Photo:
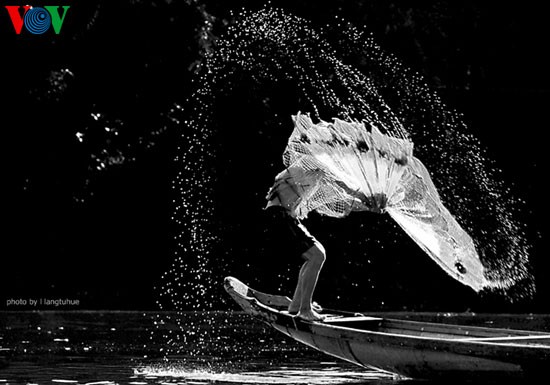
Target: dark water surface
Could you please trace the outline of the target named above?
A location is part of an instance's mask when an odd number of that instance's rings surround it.
[[[391,375],[360,368],[315,351],[288,338],[246,315],[236,312],[190,312],[173,318],[190,327],[183,331],[170,322],[162,322],[157,327],[158,314],[150,312],[54,311],[15,312],[0,312],[0,384],[53,384],[57,383],[100,384],[342,384],[350,383],[371,384],[411,382]],[[385,316],[418,320],[535,330],[550,331],[550,315],[490,315],[426,313],[384,313]],[[161,332],[183,335],[177,354],[172,351],[166,353],[167,346]]]

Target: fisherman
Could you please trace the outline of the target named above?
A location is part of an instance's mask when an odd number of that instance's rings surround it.
[[[299,114],[293,117],[295,127],[282,156],[286,169],[277,175],[267,197],[267,211],[273,217],[278,233],[277,242],[299,252],[305,261],[301,268],[293,297],[285,302],[289,312],[307,320],[323,320],[323,316],[312,305],[312,298],[319,275],[326,258],[325,249],[307,230],[300,221],[312,211],[335,218],[344,218],[353,211],[387,212],[421,247],[434,260],[456,279],[478,291],[487,286],[484,271],[473,241],[444,206],[426,168],[413,154],[413,145],[411,141],[382,134],[376,126],[371,126],[369,132],[363,123],[342,121],[335,118],[334,123],[321,122],[315,125],[307,115]]]
[[[311,235],[299,219],[302,215],[299,210],[301,200],[308,196],[314,190],[322,175],[319,171],[306,171],[300,168],[292,167],[284,170],[276,176],[274,184],[270,189],[267,196],[268,203],[265,209],[269,212],[273,220],[273,227],[277,233],[276,240],[284,242],[289,249],[301,254],[304,262],[300,270],[296,287],[291,301],[288,307],[288,312],[306,320],[322,321],[324,317],[316,311],[312,305],[312,299],[319,275],[326,258],[326,253],[322,244]],[[357,198],[346,208],[347,214],[352,211],[365,211],[384,212],[380,204],[385,204],[385,200],[380,197],[367,198],[364,194],[352,191],[343,184],[338,184]]]

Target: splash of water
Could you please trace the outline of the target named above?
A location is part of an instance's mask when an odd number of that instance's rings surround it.
[[[168,366],[146,366],[134,369],[134,374],[139,377],[153,378],[170,382],[185,380],[187,384],[191,381],[222,383],[251,384],[306,384],[319,385],[363,383],[386,380],[395,380],[400,377],[387,372],[372,370],[364,370],[360,371],[329,366],[316,369],[292,368],[282,368],[270,370],[233,372],[223,371],[219,372],[207,370],[194,369],[190,370],[184,366],[175,364]]]
[[[221,150],[215,144],[219,134],[231,125],[252,126],[262,117],[275,127],[287,122],[288,116],[299,111],[311,111],[314,117],[326,120],[330,117],[364,120],[382,128],[386,134],[411,139],[415,144],[415,151],[428,167],[444,202],[473,239],[491,280],[505,282],[507,286],[524,281],[518,295],[529,295],[533,290],[527,265],[529,250],[524,227],[515,217],[523,202],[512,195],[499,179],[499,173],[486,155],[478,140],[472,135],[459,114],[450,110],[424,80],[378,46],[372,37],[336,18],[333,24],[317,29],[303,19],[272,8],[266,8],[258,12],[243,11],[226,30],[201,65],[195,82],[196,90],[190,99],[182,131],[182,138],[176,161],[181,167],[173,186],[176,195],[174,220],[178,227],[176,257],[171,269],[164,275],[159,303],[160,309],[193,310],[208,310],[219,296],[217,290],[221,286],[215,272],[223,270],[223,253],[218,246],[216,208],[217,153]],[[166,334],[168,345],[178,350],[188,342],[194,325],[180,325],[177,314],[174,320],[179,328]],[[219,113],[236,92],[247,88],[254,94],[255,104],[242,106],[242,110]],[[198,339],[199,345],[216,334],[214,323],[211,329]],[[233,122],[225,119],[232,114],[242,113]],[[254,109],[257,115],[249,118],[245,112]]]

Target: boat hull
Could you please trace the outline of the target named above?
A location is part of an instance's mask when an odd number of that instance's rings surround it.
[[[393,341],[389,338],[375,336],[365,339],[352,336],[339,335],[335,333],[323,333],[323,328],[318,329],[314,327],[309,330],[303,331],[296,328],[282,326],[279,322],[269,323],[275,329],[299,342],[330,355],[367,368],[376,369],[394,373],[406,377],[422,379],[447,378],[471,378],[482,379],[489,378],[493,379],[507,377],[523,377],[527,374],[521,365],[499,360],[483,358],[450,352],[437,344],[431,344],[408,346],[403,342]]]
[[[245,312],[267,323],[275,329],[299,342],[330,355],[367,368],[373,368],[415,379],[492,380],[537,376],[550,364],[550,335],[546,333],[418,322],[371,317],[363,315],[335,314],[324,322],[311,322],[289,314],[282,309],[283,300],[278,296],[272,296],[254,291],[230,276],[225,282],[226,290]]]

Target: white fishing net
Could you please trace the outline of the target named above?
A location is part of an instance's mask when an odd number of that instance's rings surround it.
[[[322,121],[315,125],[307,115],[300,114],[293,116],[295,127],[289,139],[283,158],[288,171],[297,185],[309,185],[294,209],[300,219],[312,211],[334,217],[344,217],[354,210],[359,209],[357,197],[361,197],[371,211],[388,213],[421,248],[445,271],[454,278],[478,291],[491,284],[484,278],[484,268],[480,261],[471,237],[464,231],[443,204],[426,168],[413,154],[413,142],[384,135],[373,125],[368,131],[363,123],[342,121],[336,118],[332,123]]]

